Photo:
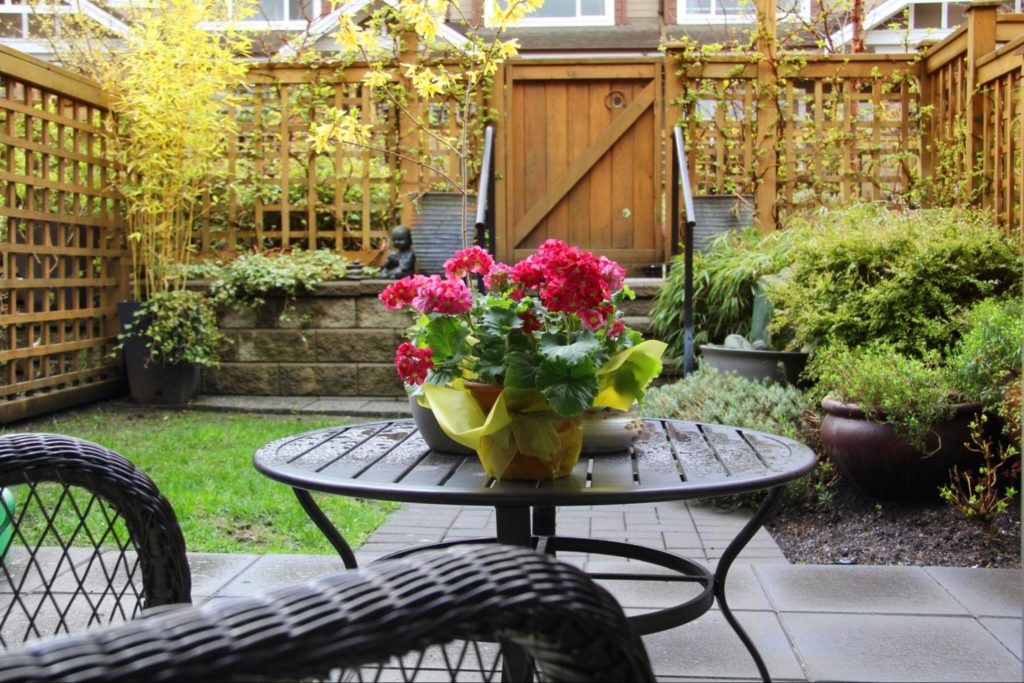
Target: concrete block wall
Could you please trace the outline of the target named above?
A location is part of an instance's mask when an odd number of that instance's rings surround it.
[[[222,312],[220,328],[232,343],[223,355],[220,367],[203,370],[202,393],[213,395],[330,396],[404,396],[405,392],[393,365],[394,353],[414,319],[410,314],[385,310],[376,297],[389,282],[378,280],[324,282],[315,292],[299,297],[291,309],[284,311],[284,300],[271,300],[257,310],[242,309]],[[645,333],[650,330],[646,315],[654,295],[662,283],[660,279],[630,279],[629,284],[637,292],[637,299],[623,307],[627,323]]]

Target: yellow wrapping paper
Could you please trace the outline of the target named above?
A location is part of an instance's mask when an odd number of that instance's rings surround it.
[[[454,440],[477,452],[486,472],[497,479],[551,479],[569,474],[578,460],[582,444],[581,418],[565,418],[553,413],[543,396],[538,391],[505,388],[487,415],[458,379],[451,387],[424,384],[423,391],[428,403],[442,429]],[[598,372],[599,392],[594,402],[595,407],[605,406],[620,410],[629,410],[635,400],[661,371],[661,357],[667,347],[663,342],[650,340],[615,355]]]
[[[609,407],[619,410],[628,411],[654,378],[658,376],[662,369],[661,358],[667,348],[667,343],[655,340],[648,340],[612,356],[607,363],[598,370],[599,391],[594,403],[595,407]]]
[[[458,383],[453,387],[423,385],[424,393],[440,426],[454,440],[476,451],[486,472],[495,479],[551,479],[568,474],[577,463],[582,444],[582,429],[580,417],[566,418],[553,413],[542,395],[537,391],[505,388],[487,415],[468,391]]]

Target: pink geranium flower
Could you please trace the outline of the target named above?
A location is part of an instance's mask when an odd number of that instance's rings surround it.
[[[461,278],[471,273],[482,275],[487,275],[491,270],[494,264],[493,258],[486,250],[474,245],[458,252],[444,264],[445,272],[448,278]]]
[[[458,315],[468,312],[472,307],[472,293],[465,283],[460,279],[443,279],[439,276],[435,275],[429,277],[419,288],[417,294],[412,300],[412,306],[422,313],[438,313],[452,315]]]
[[[403,342],[397,349],[395,357],[395,364],[399,375],[406,384],[421,384],[425,381],[428,371],[435,367],[432,360],[433,352],[428,348],[420,348],[409,342]]]

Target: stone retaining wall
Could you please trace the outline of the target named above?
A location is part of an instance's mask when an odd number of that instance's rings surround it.
[[[225,311],[221,320],[221,331],[232,341],[219,368],[203,370],[202,393],[217,395],[317,396],[404,396],[405,392],[393,365],[394,353],[414,319],[410,314],[385,310],[376,297],[388,281],[365,280],[324,283],[314,292],[300,297],[282,321],[283,300],[272,300],[257,311]],[[637,279],[628,281],[637,293],[637,300],[628,304],[624,311],[630,325],[647,332],[646,314],[654,294],[663,281],[656,279]]]

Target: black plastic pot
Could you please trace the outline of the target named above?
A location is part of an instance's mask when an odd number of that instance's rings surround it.
[[[149,340],[145,333],[149,321],[144,318],[136,324],[133,335],[124,341],[123,354],[130,395],[137,402],[143,404],[179,404],[186,403],[197,394],[200,382],[200,367],[188,362],[170,364],[150,361]],[[118,321],[122,331],[134,320],[135,313],[142,307],[140,302],[132,300],[117,302]]]

